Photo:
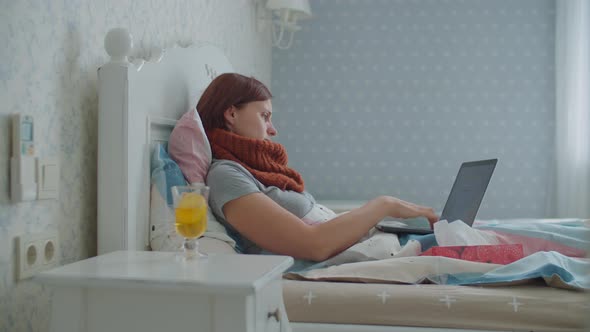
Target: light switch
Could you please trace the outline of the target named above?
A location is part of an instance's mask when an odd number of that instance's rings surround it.
[[[41,159],[37,158],[37,175],[38,187],[37,199],[58,199],[59,177],[59,164],[56,158],[51,158]]]
[[[58,178],[57,180],[58,172],[57,165],[55,164],[45,164],[47,165],[43,165],[43,175],[42,190],[56,190],[57,188]]]

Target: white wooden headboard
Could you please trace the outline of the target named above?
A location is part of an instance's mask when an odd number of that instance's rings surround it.
[[[152,59],[128,61],[128,57],[133,46],[132,37],[126,29],[118,28],[110,31],[105,38],[105,49],[112,59],[98,70],[99,92],[98,191],[98,254],[119,250],[149,250],[149,218],[150,154],[153,140],[166,140],[177,119],[188,110],[195,107],[202,92],[213,78],[221,73],[234,71],[230,63],[222,50],[210,44],[200,44],[187,47],[175,47],[165,50],[155,50]]]

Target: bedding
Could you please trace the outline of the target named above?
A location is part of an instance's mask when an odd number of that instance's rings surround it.
[[[590,250],[590,220],[574,219],[513,219],[511,220],[492,220],[480,221],[474,226],[479,230],[486,231],[496,237],[499,244],[509,244],[518,243],[523,244],[524,256],[541,251],[555,251],[570,257],[587,257]]]
[[[562,255],[556,252],[539,252],[507,265],[503,265],[468,261],[444,257],[431,256],[405,257],[345,264],[321,268],[309,269],[299,272],[290,271],[284,278],[300,280],[364,282],[371,283],[431,283],[453,285],[521,284],[534,279],[543,279],[548,286],[559,288],[582,290],[590,290],[590,260],[582,258],[573,258]]]
[[[547,332],[564,331],[582,331],[586,325],[589,302],[588,293],[547,287],[543,284],[535,283],[518,286],[497,286],[493,287],[438,285],[429,284],[413,285],[387,284],[366,284],[362,283],[283,280],[283,297],[290,322],[403,326],[412,326],[446,328]],[[361,330],[353,328],[349,331]]]
[[[580,250],[590,243],[590,239],[586,238],[588,231],[587,220],[554,220],[550,223],[539,221],[528,226],[506,222],[479,222],[486,225],[486,230],[473,229],[469,228],[471,232],[487,233],[487,229],[503,233],[508,229],[527,229],[528,239],[520,243],[524,247],[529,248],[528,256],[506,265],[473,262],[454,258],[419,255],[438,243],[437,240],[443,238],[448,241],[450,236],[442,237],[437,233],[448,228],[435,226],[435,235],[403,237],[374,230],[364,239],[341,253],[325,261],[301,267],[293,267],[285,277],[290,279],[402,283],[418,283],[427,282],[456,285],[521,283],[530,279],[540,278],[546,281],[547,285],[560,288],[581,289],[590,289],[590,259],[571,257],[556,251],[538,250],[532,253],[530,248],[539,248],[535,243],[542,241],[550,248],[562,248],[567,243],[578,246]],[[461,225],[462,221],[456,221],[447,225]],[[444,243],[454,245],[466,243]],[[565,250],[566,254],[573,251]],[[582,251],[584,257],[587,251]],[[533,243],[533,247],[528,244]]]
[[[440,256],[478,262],[500,264],[510,264],[524,257],[522,248],[522,244],[504,244],[502,245],[483,245],[461,246],[435,246],[421,253],[421,256]]]

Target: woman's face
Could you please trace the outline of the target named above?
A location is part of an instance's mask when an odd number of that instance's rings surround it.
[[[240,109],[233,107],[229,109],[225,112],[225,117],[228,128],[234,133],[246,137],[256,139],[268,140],[277,134],[277,130],[274,127],[271,120],[272,114],[272,104],[270,99],[263,101],[257,101],[248,103]]]

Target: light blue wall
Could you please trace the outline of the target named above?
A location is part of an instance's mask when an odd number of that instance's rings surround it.
[[[273,50],[272,88],[274,96],[275,123],[279,131],[278,140],[288,148],[291,165],[303,173],[307,188],[318,199],[369,199],[377,195],[387,194],[442,209],[461,161],[498,158],[499,162],[478,216],[482,218],[535,217],[545,216],[553,162],[554,118],[554,34],[555,4],[552,0],[488,1],[434,0],[413,1],[367,0],[321,0],[311,2],[314,18],[301,23],[305,29],[297,34],[294,46],[287,51]]]

